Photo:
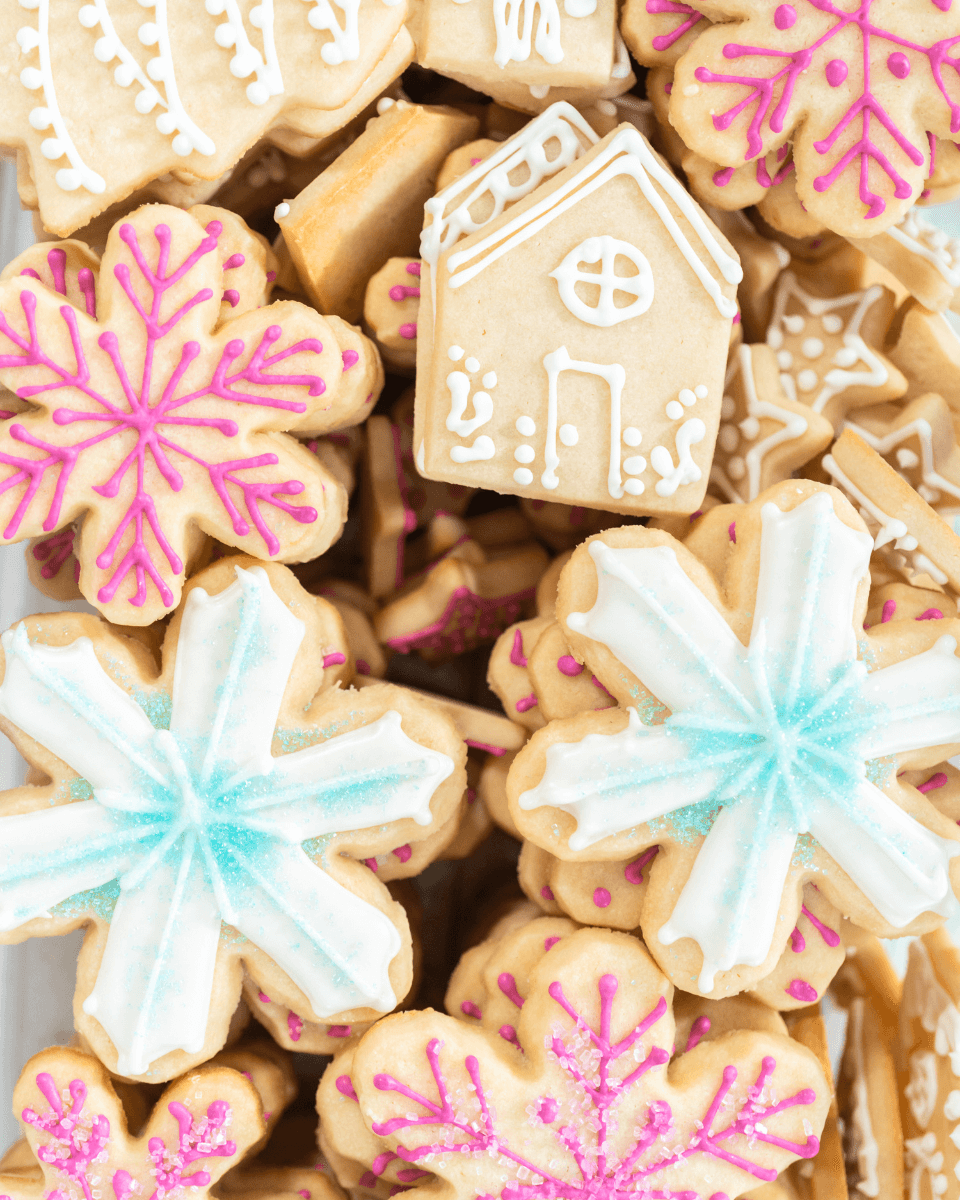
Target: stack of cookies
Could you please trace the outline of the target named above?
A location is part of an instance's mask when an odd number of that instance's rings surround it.
[[[922,214],[960,193],[960,15],[949,0],[748,0],[250,0],[5,0],[0,9],[0,129],[37,242],[0,271],[0,539],[23,544],[31,579],[52,603],[0,635],[0,726],[27,762],[24,784],[0,794],[0,942],[85,931],[76,971],[74,1039],[28,1061],[12,1098],[24,1135],[0,1160],[0,1200],[384,1200],[411,1190],[411,1200],[960,1200],[960,954],[944,931],[960,889],[960,337],[960,248]],[[903,981],[882,944],[911,938]]]

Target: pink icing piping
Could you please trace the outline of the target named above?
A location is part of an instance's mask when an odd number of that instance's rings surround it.
[[[498,986],[501,992],[518,1008],[522,1008],[525,1000],[519,994],[514,976],[508,972],[503,972],[498,977]]]
[[[401,653],[408,653],[413,649],[426,649],[447,653],[458,654],[472,648],[481,640],[494,638],[518,617],[523,604],[534,596],[535,588],[531,587],[506,596],[487,598],[478,596],[464,585],[454,590],[441,616],[434,622],[419,630],[387,639],[387,645]]]
[[[917,790],[923,793],[938,789],[946,785],[949,780],[945,772],[937,772],[923,783],[919,785]]]
[[[659,52],[669,49],[702,19],[702,14],[684,4],[675,2],[675,0],[646,0],[646,11],[650,14],[668,13],[680,15],[688,19],[682,21],[668,34],[654,36],[651,42],[652,48]]]
[[[54,578],[72,554],[75,531],[71,525],[57,532],[37,541],[32,548],[33,557],[44,564],[40,570],[41,577],[48,580]]]
[[[482,1013],[479,1007],[473,1001],[465,1001],[461,1003],[461,1010],[464,1015],[478,1020],[482,1019]]]
[[[696,1018],[692,1025],[685,1047],[685,1052],[688,1052],[696,1047],[711,1028],[711,1019],[705,1015],[701,1015]]]
[[[659,850],[659,846],[654,846],[649,848],[636,860],[628,864],[624,869],[624,877],[627,882],[637,886],[643,882],[642,869],[655,858]]]
[[[524,654],[522,633],[520,629],[514,630],[514,636],[509,658],[511,663],[520,668],[526,668],[528,664],[527,658]]]

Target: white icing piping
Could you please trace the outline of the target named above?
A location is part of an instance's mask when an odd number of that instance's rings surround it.
[[[173,135],[172,150],[184,158],[194,150],[206,156],[211,156],[217,151],[213,140],[197,126],[187,114],[180,100],[170,41],[167,8],[168,0],[139,0],[142,7],[154,7],[155,21],[146,23],[139,28],[138,37],[145,46],[157,45],[157,55],[147,63],[147,73],[151,79],[163,82],[167,100],[168,111],[156,117],[156,127],[164,135]]]
[[[118,57],[121,63],[114,71],[114,80],[120,86],[126,88],[135,80],[143,90],[134,101],[137,111],[146,116],[157,105],[167,108],[166,102],[142,69],[139,63],[117,34],[107,7],[106,0],[94,0],[89,4],[85,5],[79,10],[78,17],[84,27],[89,29],[99,24],[103,35],[95,44],[94,55],[100,62],[107,63]]]
[[[566,370],[576,371],[604,378],[610,390],[610,450],[608,476],[608,491],[613,498],[620,499],[624,492],[620,468],[621,400],[626,377],[625,369],[619,364],[600,364],[572,360],[565,346],[559,348],[543,359],[548,378],[548,411],[544,453],[545,469],[541,477],[541,485],[552,490],[560,484],[556,469],[560,461],[556,447],[557,439],[558,405],[557,385],[560,374]]]
[[[709,230],[699,208],[676,178],[659,163],[643,137],[634,127],[618,131],[599,155],[564,184],[522,214],[467,250],[451,253],[449,287],[459,287],[471,280],[486,267],[540,231],[556,218],[614,178],[624,175],[632,177],[723,317],[732,318],[738,310],[735,301],[724,296],[718,283],[701,261],[651,180],[655,179],[684,215],[728,283],[738,284],[743,275],[739,262],[725,252]],[[589,172],[596,172],[586,183],[583,177]]]
[[[835,354],[835,362],[843,352],[850,368],[858,361],[867,366],[867,371],[853,371],[840,364],[824,375],[819,393],[808,405],[820,414],[828,402],[843,390],[850,386],[880,387],[888,381],[889,373],[878,355],[868,347],[859,332],[867,310],[881,297],[883,289],[877,284],[863,291],[828,299],[814,296],[804,290],[793,272],[785,271],[778,284],[773,311],[766,341],[776,351],[782,346],[781,326],[784,322],[786,302],[795,298],[809,315],[820,317],[836,309],[857,305],[842,335],[843,349]],[[785,370],[781,375],[781,382],[790,399],[798,401],[796,379]]]
[[[33,128],[41,131],[52,127],[55,137],[45,138],[41,144],[41,152],[46,159],[53,160],[66,156],[71,167],[56,170],[55,178],[58,185],[63,191],[73,191],[82,186],[92,194],[102,194],[106,187],[104,179],[84,162],[68,132],[58,104],[52,71],[49,38],[49,0],[20,0],[21,7],[28,10],[38,9],[38,30],[25,26],[18,31],[17,42],[24,53],[37,48],[39,55],[40,67],[25,67],[20,74],[20,82],[29,90],[34,91],[42,87],[46,106],[32,109],[28,119]]]
[[[430,274],[434,319],[436,307],[436,267],[442,253],[464,236],[477,231],[502,213],[508,201],[516,201],[533,191],[547,177],[557,173],[577,159],[584,150],[581,138],[590,146],[600,141],[597,134],[576,109],[567,102],[557,102],[501,146],[497,151],[425,203],[425,215],[432,218],[421,233],[421,257]],[[493,200],[492,212],[483,221],[475,222],[470,213],[471,207],[485,194]],[[529,172],[527,180],[517,184],[510,183],[509,175],[522,164],[527,166]],[[544,148],[552,138],[560,142],[560,153],[552,160],[547,161]],[[466,197],[457,204],[452,203],[465,193]]]
[[[845,428],[849,428],[853,431],[882,456],[886,456],[894,450],[898,444],[906,440],[911,436],[916,436],[921,448],[921,475],[924,486],[936,488],[960,499],[960,486],[952,483],[934,470],[933,434],[929,422],[920,418],[882,437],[874,435],[868,430],[850,421],[845,422]]]
[[[242,80],[255,73],[256,80],[245,89],[248,102],[257,106],[265,104],[270,97],[283,94],[284,87],[276,50],[274,32],[274,0],[259,0],[250,14],[251,24],[260,29],[263,37],[264,55],[252,45],[247,34],[244,20],[236,0],[205,0],[206,11],[213,16],[225,15],[226,21],[217,27],[214,37],[218,45],[226,49],[234,47],[235,53],[230,63],[231,74]]]
[[[753,445],[744,456],[748,483],[747,494],[741,495],[720,466],[714,466],[711,475],[733,502],[748,502],[756,499],[760,491],[762,462],[767,453],[777,446],[800,437],[808,431],[809,423],[801,414],[793,413],[767,400],[760,400],[757,394],[751,345],[742,344],[730,364],[725,382],[727,390],[739,372],[743,384],[748,419],[760,420],[765,417],[782,423],[782,428]]]
[[[886,232],[907,251],[922,258],[932,265],[952,288],[960,287],[960,241],[949,238],[947,234],[923,220],[912,208],[899,224],[889,228]]]
[[[308,14],[308,23],[317,30],[329,32],[334,40],[323,45],[320,52],[323,61],[329,65],[338,65],[346,61],[356,61],[359,57],[358,13],[361,0],[334,0],[344,14],[344,26],[340,26],[331,4],[331,0],[303,0],[314,5]]]
[[[549,64],[558,64],[564,57],[561,42],[561,18],[556,0],[494,0],[493,12],[497,41],[494,57],[495,64],[503,70],[510,61],[523,62],[528,60],[530,56],[534,17],[538,7],[540,15],[535,37],[536,52]],[[521,12],[523,16],[523,31],[520,31]]]

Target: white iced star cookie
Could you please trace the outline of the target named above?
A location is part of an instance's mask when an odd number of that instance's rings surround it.
[[[736,540],[728,540],[721,579],[716,578],[689,549],[661,531],[627,528],[597,535],[578,549],[561,576],[557,610],[572,652],[614,693],[622,708],[553,722],[534,736],[513,764],[507,787],[511,814],[525,838],[571,861],[622,860],[659,843],[640,920],[645,941],[661,966],[684,989],[718,997],[748,989],[772,970],[798,920],[803,885],[811,880],[841,912],[884,937],[931,929],[951,904],[960,832],[896,772],[940,763],[960,740],[960,674],[954,622],[893,621],[863,633],[872,543],[861,520],[836,490],[805,481],[786,481],[737,509]]]
[[[166,1080],[211,1056],[223,1045],[240,993],[242,965],[263,991],[313,1022],[368,1020],[396,1006],[411,985],[411,951],[406,915],[362,860],[429,836],[453,816],[464,791],[463,743],[444,717],[403,689],[377,684],[360,693],[331,686],[351,680],[353,666],[336,611],[325,601],[307,595],[286,568],[233,557],[194,577],[164,641],[160,674],[145,647],[94,618],[75,614],[28,618],[2,636],[1,726],[47,783],[7,791],[0,799],[0,940],[11,941],[87,926],[75,998],[78,1030],[101,1060],[118,1074],[150,1081]]]

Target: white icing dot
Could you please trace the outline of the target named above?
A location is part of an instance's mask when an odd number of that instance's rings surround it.
[[[455,362],[459,361],[463,356],[465,352],[462,348],[456,345],[452,345],[448,351],[448,357]]]
[[[492,371],[485,374],[482,378],[482,382],[484,387],[489,389],[495,387],[497,383],[497,376],[495,372]]]
[[[816,372],[808,368],[799,372],[796,378],[797,385],[800,391],[805,392],[811,392],[817,387],[818,379]]]
[[[804,357],[811,359],[817,359],[824,351],[824,344],[821,339],[814,337],[809,337],[804,340],[801,347]]]
[[[623,466],[625,471],[631,475],[637,475],[642,473],[646,468],[646,461],[644,457],[638,455],[627,458],[624,462]]]
[[[535,451],[530,445],[522,444],[515,449],[514,456],[517,462],[524,464],[532,462],[535,457]]]
[[[474,357],[468,357],[465,362],[465,367],[468,372],[473,373],[479,370],[480,365],[478,360]]]
[[[290,210],[290,206],[287,202],[283,202],[276,206],[274,214],[275,220],[279,221],[289,215]]]
[[[843,368],[848,368],[852,366],[857,362],[858,356],[856,349],[852,347],[843,347],[838,350],[834,356],[834,362],[839,366]]]
[[[718,435],[718,442],[720,449],[726,453],[731,453],[736,450],[740,440],[740,436],[738,430],[733,425],[727,424],[720,427]]]
[[[779,367],[783,370],[789,370],[793,363],[793,356],[791,352],[784,350],[782,350],[777,353],[777,359]]]
[[[536,425],[533,419],[527,415],[522,415],[516,419],[516,429],[522,436],[527,437],[533,436],[536,431]]]
[[[789,334],[798,335],[803,332],[805,325],[805,321],[803,317],[797,314],[789,315],[783,317],[783,323],[786,329]]]
[[[25,67],[20,74],[20,81],[23,86],[29,90],[36,90],[43,86],[43,76],[39,69],[35,67]]]
[[[564,424],[559,429],[559,438],[563,445],[571,447],[577,444],[578,440],[578,431],[574,425],[570,424]]]
[[[395,103],[395,99],[388,97],[381,97],[377,103],[376,108],[378,115],[381,115],[390,109]]]
[[[825,331],[830,334],[836,334],[840,332],[843,326],[842,319],[835,314],[827,313],[820,320]]]
[[[525,486],[530,484],[533,480],[533,474],[529,469],[522,467],[515,470],[513,476],[514,480],[517,484]]]
[[[694,389],[695,396],[699,399],[705,399],[708,394],[708,388],[704,385],[697,385]]]
[[[159,39],[159,33],[157,25],[152,22],[146,22],[138,29],[138,37],[142,44],[146,46],[151,46],[156,44]]]
[[[548,95],[550,88],[549,84],[538,85],[532,84],[529,87],[529,91],[532,97],[536,99],[544,99]]]
[[[645,489],[645,484],[640,479],[626,479],[623,486],[626,492],[631,495],[639,495],[643,493]]]
[[[897,450],[896,455],[896,459],[899,466],[904,469],[916,467],[919,463],[919,459],[916,453],[912,450],[906,447],[902,447]]]
[[[731,419],[734,415],[736,411],[736,405],[734,400],[731,396],[725,395],[722,400],[721,405],[721,418],[725,420]]]
[[[642,438],[642,433],[637,427],[629,426],[623,430],[622,438],[625,444],[632,447],[640,445]]]
[[[746,472],[744,460],[738,456],[734,456],[728,461],[727,468],[728,474],[735,480],[739,480],[743,478]]]
[[[775,327],[771,327],[767,332],[766,341],[768,346],[777,351],[783,344],[783,335],[781,331]]]
[[[680,391],[678,397],[681,403],[685,406],[689,406],[695,403],[697,398],[694,392],[690,389],[685,388]]]
[[[685,414],[683,405],[677,400],[671,400],[666,406],[666,414],[670,419],[675,421],[683,418]]]
[[[743,435],[748,441],[752,441],[756,439],[760,430],[760,424],[758,419],[753,416],[749,416],[739,423],[739,428]]]

